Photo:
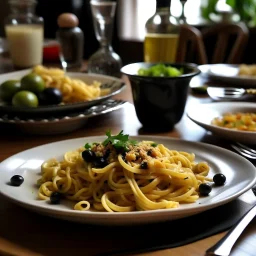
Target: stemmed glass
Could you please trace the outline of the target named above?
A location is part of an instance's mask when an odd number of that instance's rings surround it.
[[[122,62],[120,56],[114,52],[111,44],[112,38],[113,29],[113,25],[116,8],[116,2],[104,0],[105,1],[95,0],[91,0],[90,3],[91,8],[93,17],[94,28],[96,37],[100,44],[100,48],[89,58],[88,63],[88,73],[96,73],[114,76],[118,77],[122,76],[120,70],[122,66]]]
[[[185,3],[188,1],[186,0],[180,0],[180,1],[182,5],[182,12],[180,17],[179,18],[179,23],[184,24],[188,23],[187,22],[186,17],[184,12],[185,10],[184,11]]]

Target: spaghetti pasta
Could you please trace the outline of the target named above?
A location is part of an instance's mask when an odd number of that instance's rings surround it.
[[[38,65],[33,68],[32,72],[42,77],[45,83],[46,87],[53,87],[58,89],[61,91],[63,98],[63,103],[71,103],[83,101],[89,101],[108,93],[105,88],[103,91],[100,89],[101,83],[95,80],[91,85],[87,84],[81,80],[72,78],[66,75],[64,71],[58,68],[48,68],[41,65]]]
[[[38,198],[44,200],[49,199],[53,192],[58,192],[68,199],[76,202],[74,206],[74,210],[87,210],[91,209],[99,211],[118,212],[139,211],[173,208],[177,208],[180,204],[197,202],[199,195],[199,185],[212,180],[207,177],[210,169],[209,165],[205,162],[195,162],[195,154],[182,151],[171,150],[162,144],[156,144],[151,141],[132,142],[126,141],[120,151],[120,141],[116,143],[117,140],[107,140],[102,143],[96,143],[68,152],[64,154],[63,160],[50,159],[44,162],[41,167],[41,173],[42,177],[37,181],[40,186],[38,193]]]

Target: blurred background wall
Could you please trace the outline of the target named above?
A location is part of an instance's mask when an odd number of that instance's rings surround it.
[[[55,35],[58,28],[57,23],[57,18],[61,13],[68,12],[74,13],[79,19],[79,27],[83,30],[85,39],[84,44],[84,58],[86,59],[93,53],[98,49],[99,45],[94,33],[91,10],[90,9],[90,5],[88,0],[37,0],[36,14],[44,18],[44,35],[46,39],[55,39]],[[4,26],[4,21],[5,17],[9,14],[8,0],[0,0],[0,37],[5,37]],[[117,24],[115,20],[114,32],[113,37],[113,47],[118,53],[119,49],[119,43],[117,33]],[[117,14],[116,17],[117,20]]]
[[[8,15],[9,11],[8,0],[0,0],[0,37],[4,37],[4,20],[7,15]]]
[[[146,20],[155,12],[155,0],[115,0],[117,3],[117,10],[115,18],[115,23],[113,37],[113,49],[119,54],[123,60],[123,64],[140,61],[143,61],[143,50],[144,28]],[[64,12],[71,12],[77,15],[80,21],[79,27],[83,30],[85,38],[84,45],[84,58],[86,59],[98,49],[99,45],[95,37],[94,32],[90,7],[89,0],[37,0],[38,4],[36,9],[36,13],[44,18],[45,22],[45,38],[54,39],[57,28],[57,19],[58,15]],[[209,3],[214,1],[221,3],[227,0],[187,0],[185,7],[185,13],[188,23],[195,26],[200,29],[206,26],[212,26],[214,22],[204,17],[205,12],[210,17],[212,11],[210,7]],[[256,63],[256,53],[255,49],[256,37],[256,19],[254,15],[255,20],[255,24],[249,23],[250,27],[250,37],[248,45],[243,58],[243,63]],[[4,19],[9,13],[8,0],[0,0],[0,37],[4,37]],[[181,10],[181,5],[180,0],[172,0],[171,11],[174,16],[179,17]],[[247,3],[253,0],[234,0],[234,2],[241,3]],[[251,9],[256,11],[256,1],[254,7],[250,6]],[[202,14],[203,6],[206,8]],[[245,8],[249,7],[246,4]]]

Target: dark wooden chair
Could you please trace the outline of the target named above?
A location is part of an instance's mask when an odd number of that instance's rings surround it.
[[[204,42],[206,50],[208,46],[208,50],[207,54],[208,58],[208,63],[214,64],[216,63],[220,63],[237,64],[241,63],[243,54],[247,44],[249,37],[249,31],[244,23],[229,24],[231,23],[224,23],[220,24],[216,24],[202,30],[202,35]]]
[[[200,30],[192,26],[186,24],[182,24],[184,25],[181,25],[180,33],[178,47],[176,57],[176,62],[192,62],[196,63],[200,65],[203,64],[207,64],[207,57],[201,32],[200,31]]]

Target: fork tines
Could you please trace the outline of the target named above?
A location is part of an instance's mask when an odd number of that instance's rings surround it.
[[[232,144],[231,145],[232,148],[234,149],[243,156],[250,159],[256,160],[256,150],[251,148],[250,147],[245,145],[241,143],[238,143],[237,141],[236,145]]]

